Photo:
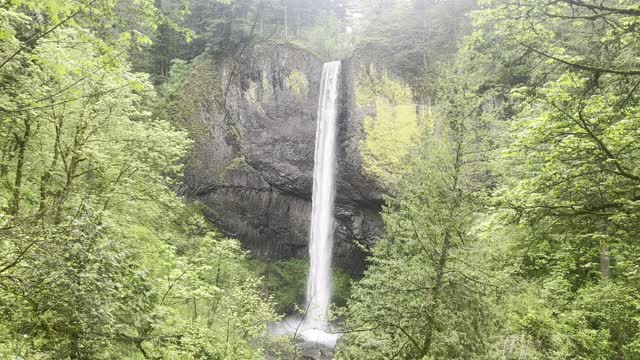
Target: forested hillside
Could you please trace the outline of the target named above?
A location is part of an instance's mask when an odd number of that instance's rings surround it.
[[[640,359],[640,4],[633,0],[0,0],[0,359]],[[337,175],[330,319],[338,345],[310,349],[297,327],[284,337],[272,327],[296,316],[304,321],[311,300],[305,300],[312,191],[316,191],[313,166],[318,103],[325,77],[321,63],[341,60],[337,116]]]

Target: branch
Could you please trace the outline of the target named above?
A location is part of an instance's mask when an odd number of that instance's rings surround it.
[[[163,304],[167,296],[174,286],[190,269],[191,268],[187,268],[176,278],[174,279],[162,297],[160,304]]]
[[[603,11],[618,14],[634,16],[640,16],[640,9],[624,8],[617,8],[605,6],[602,3],[598,5],[588,4],[581,0],[560,0],[560,1],[568,4],[587,8],[587,9]]]
[[[582,70],[594,72],[607,73],[630,76],[635,76],[640,75],[640,70],[626,70],[610,69],[597,66],[581,64],[570,62],[548,54],[533,48],[517,40],[514,41],[527,49],[540,55],[559,62],[569,66],[577,68]]]
[[[36,242],[31,242],[30,244],[21,251],[20,252],[12,262],[4,266],[0,269],[0,274],[17,265],[24,256],[28,251],[35,243]]]
[[[401,326],[393,323],[387,322],[382,322],[382,324],[386,324],[388,326],[393,327],[397,329],[404,334],[407,338],[414,346],[419,352],[424,354],[425,350],[421,347],[417,340],[410,334]]]
[[[121,89],[128,87],[130,85],[124,85],[101,91],[99,91],[76,97],[45,105],[33,107],[26,107],[20,108],[13,110],[6,110],[0,109],[0,112],[13,113],[19,113],[29,111],[41,110],[49,108],[53,108],[57,106],[66,104],[74,102],[78,100],[94,97],[103,96]]]
[[[10,61],[22,52],[27,49],[28,45],[32,44],[50,33],[54,31],[69,21],[82,12],[85,8],[90,6],[94,4],[97,0],[92,0],[87,4],[83,7],[77,10],[62,21],[46,31],[31,38],[24,42],[24,44],[17,50],[3,61],[0,64],[0,69],[4,66]]]
[[[618,159],[610,150],[606,145],[593,131],[589,126],[582,114],[582,102],[579,106],[578,112],[578,119],[565,111],[553,101],[550,101],[549,104],[573,121],[581,128],[586,131],[588,136],[595,142],[598,147],[604,154],[607,160],[611,160],[614,166],[617,170],[617,174],[640,183],[640,176],[633,174],[621,165]]]

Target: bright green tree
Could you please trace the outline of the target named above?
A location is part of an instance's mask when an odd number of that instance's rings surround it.
[[[486,8],[476,15],[475,45],[499,64],[499,69],[520,75],[511,95],[513,127],[511,139],[505,152],[502,189],[496,194],[497,206],[495,235],[510,245],[504,267],[514,281],[511,295],[504,300],[506,321],[498,352],[502,358],[584,358],[622,359],[638,357],[638,303],[634,296],[638,291],[637,234],[639,230],[637,189],[639,185],[637,135],[640,127],[638,107],[640,75],[637,53],[640,43],[635,28],[640,20],[637,4],[631,1],[563,1],[485,1]]]
[[[386,235],[374,246],[364,278],[354,286],[347,313],[347,333],[345,343],[339,350],[338,359],[377,359],[404,358],[408,359],[481,358],[489,352],[488,343],[493,330],[493,305],[489,302],[494,279],[487,275],[488,246],[474,230],[476,222],[483,217],[484,196],[491,184],[489,168],[492,150],[493,112],[489,104],[490,94],[480,95],[474,79],[464,75],[462,60],[443,82],[447,95],[438,101],[432,122],[410,171],[400,183],[398,196],[389,200],[383,215]]]

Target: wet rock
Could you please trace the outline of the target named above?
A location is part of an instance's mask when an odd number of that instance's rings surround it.
[[[258,258],[279,259],[306,257],[310,217],[316,121],[322,61],[310,52],[289,44],[262,44],[246,50],[241,57],[227,59],[220,68],[221,78],[219,88],[211,89],[211,98],[189,120],[190,128],[199,129],[193,154],[186,167],[183,194],[202,203],[206,206],[206,216],[222,230],[241,240],[242,244]],[[352,88],[353,61],[344,61],[343,65],[339,121],[339,134],[334,263],[355,274],[363,272],[365,256],[358,243],[371,244],[380,232],[381,224],[379,215],[383,192],[378,184],[363,172],[358,147],[364,136],[362,125],[362,110],[357,108]]]

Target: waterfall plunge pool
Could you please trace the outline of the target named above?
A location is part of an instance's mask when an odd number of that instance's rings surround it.
[[[315,327],[301,317],[297,316],[288,316],[280,322],[268,324],[268,330],[269,334],[276,337],[291,336],[294,344],[300,348],[303,358],[319,359],[332,359],[335,348],[339,339],[343,334],[339,333],[335,327],[331,323],[325,322],[325,328]]]

